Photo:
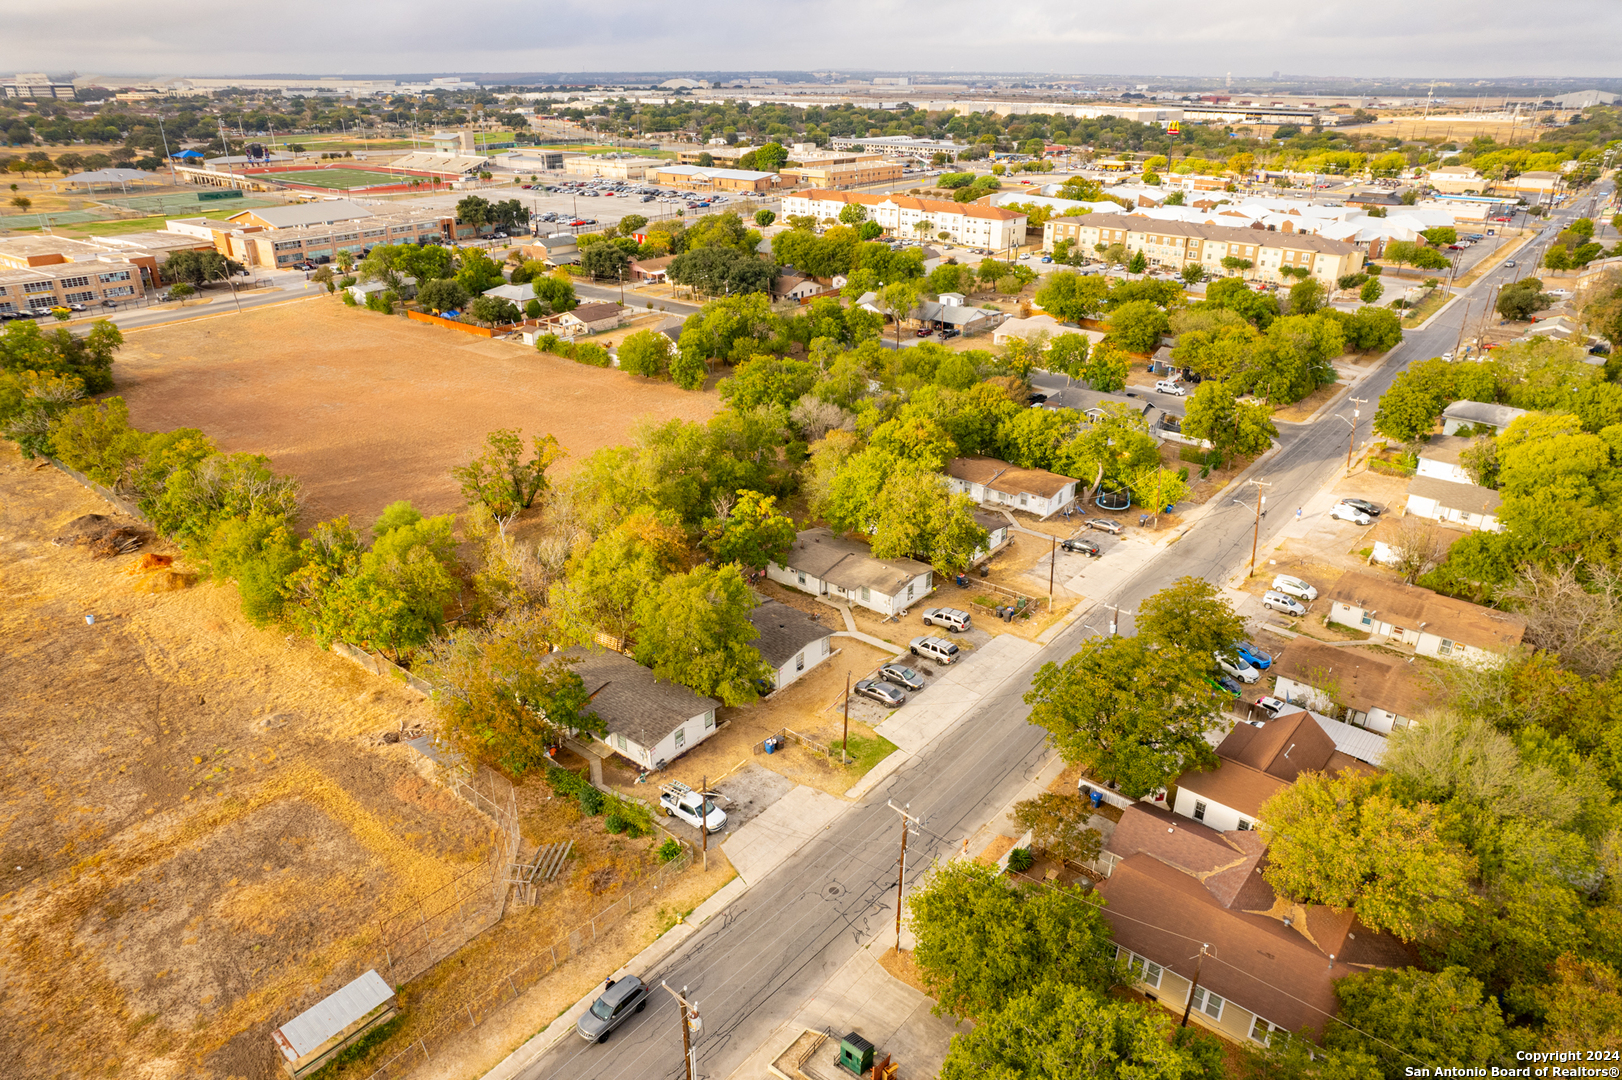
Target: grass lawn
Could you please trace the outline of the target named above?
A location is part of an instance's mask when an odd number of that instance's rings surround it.
[[[172,217],[203,217],[219,220],[243,211],[241,206],[228,208],[187,213],[87,222],[53,224],[53,233],[71,237],[117,235],[128,233],[148,231],[163,231],[168,220]],[[16,227],[15,232],[39,232],[39,227],[28,228]]]
[[[612,152],[661,159],[673,159],[677,156],[674,152],[643,148],[571,143],[555,143],[553,144],[539,144],[540,149],[563,150],[591,154],[596,154]],[[527,149],[520,146],[520,150]]]
[[[1439,288],[1433,290],[1428,294],[1402,318],[1401,324],[1404,329],[1412,329],[1418,326],[1432,315],[1451,298],[1453,294]]]
[[[884,737],[876,734],[869,739],[852,733],[849,738],[847,752],[854,761],[846,767],[853,781],[866,773],[898,748]],[[830,742],[834,761],[838,762],[840,742]]]
[[[344,190],[396,183],[410,183],[410,177],[356,168],[314,169],[270,174],[275,180],[339,190]]]

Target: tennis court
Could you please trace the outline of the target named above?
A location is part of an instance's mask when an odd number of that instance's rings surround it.
[[[279,171],[267,174],[262,174],[263,178],[280,182],[343,190],[411,182],[410,177],[385,172],[353,168],[332,168],[294,171]]]

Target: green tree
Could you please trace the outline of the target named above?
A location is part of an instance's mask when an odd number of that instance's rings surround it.
[[[639,600],[667,576],[684,568],[688,555],[685,532],[667,515],[638,510],[628,510],[622,504],[609,510],[619,516],[613,525],[583,550],[577,550],[569,559],[565,575],[549,589],[549,601],[559,642],[589,645],[599,632],[628,641],[634,634],[638,623],[636,609]],[[583,471],[593,463],[590,459],[581,466]]]
[[[1187,406],[1182,428],[1185,435],[1210,442],[1215,453],[1224,460],[1234,456],[1255,456],[1265,451],[1277,435],[1277,430],[1270,418],[1270,411],[1266,406],[1237,400],[1227,384],[1213,379],[1207,379],[1200,383]]]
[[[771,225],[775,222],[777,216],[774,212],[767,210],[758,210],[754,216],[754,220],[758,226],[763,229]]]
[[[1527,321],[1537,311],[1547,307],[1553,299],[1542,291],[1543,282],[1536,278],[1525,278],[1501,288],[1496,305],[1498,312],[1506,318],[1515,321]]]
[[[1087,774],[1099,780],[1116,782],[1123,794],[1134,799],[1153,792],[1190,767],[1215,765],[1215,757],[1203,734],[1214,726],[1218,710],[1217,692],[1205,678],[1210,661],[1179,647],[1155,649],[1136,637],[1091,638],[1063,664],[1047,663],[1037,674],[1025,701],[1032,706],[1031,721],[1047,729],[1052,743],[1067,762],[1082,765]]]
[[[626,253],[615,245],[604,243],[590,245],[581,252],[579,266],[595,278],[617,279],[622,277],[629,267],[630,259]]]
[[[1437,246],[1444,246],[1457,243],[1458,239],[1456,228],[1449,226],[1444,227],[1435,227],[1424,230],[1420,234],[1431,244]]]
[[[1268,800],[1260,815],[1270,836],[1270,863],[1263,875],[1280,895],[1352,910],[1369,927],[1390,932],[1408,942],[1463,924],[1474,901],[1469,887],[1476,861],[1454,841],[1445,838],[1437,806],[1422,802],[1406,806],[1393,795],[1389,781],[1348,770],[1337,776],[1306,775]]]
[[[144,450],[147,436],[129,425],[128,409],[124,399],[116,396],[90,402],[66,410],[56,419],[51,432],[51,442],[57,459],[115,491],[127,489],[138,460]]]
[[[484,627],[464,626],[448,637],[434,641],[423,675],[435,685],[434,704],[446,740],[469,760],[490,762],[517,776],[548,765],[547,749],[578,732],[605,732],[605,726],[591,709],[588,691],[566,657],[553,652],[553,635],[543,616],[531,609],[515,608]]]
[[[490,289],[504,284],[505,280],[501,269],[487,253],[478,248],[465,248],[459,254],[455,278],[471,297],[480,295]]]
[[[777,172],[787,163],[789,154],[787,149],[775,141],[766,143],[754,151],[754,169],[765,172]]]
[[[217,251],[181,250],[171,253],[161,267],[163,279],[173,282],[182,282],[198,288],[209,281],[223,281],[231,275],[241,272],[243,268],[241,264],[228,259]]]
[[[1203,1061],[1192,1039],[1173,1038],[1193,1034],[1176,1028],[1162,1009],[1100,995],[1088,988],[1048,979],[1011,988],[1011,995],[999,1002],[996,1011],[979,1019],[973,1028],[954,1037],[940,1072],[941,1080],[1051,1080],[1058,1077],[1095,1078],[1099,1080],[1214,1080],[1222,1075],[1220,1050]]]
[[[1377,280],[1372,278],[1363,283],[1359,291],[1359,297],[1362,303],[1370,305],[1374,304],[1382,297],[1384,290],[1383,285]]]
[[[701,566],[684,574],[673,574],[645,592],[636,605],[638,628],[635,654],[637,661],[651,668],[656,676],[674,681],[733,706],[755,701],[759,694],[756,682],[770,678],[772,672],[752,643],[759,635],[747,615],[759,602],[734,564],[720,567]]]
[[[1109,337],[1123,349],[1131,353],[1151,354],[1159,348],[1162,338],[1170,328],[1167,313],[1152,301],[1133,301],[1116,308],[1109,315]]]
[[[460,484],[463,496],[470,503],[482,503],[498,518],[507,518],[532,506],[536,498],[551,485],[546,470],[567,454],[553,435],[537,435],[533,438],[530,457],[525,461],[523,441],[519,429],[500,429],[487,434],[485,452],[467,465],[452,467],[451,474]]]
[[[1125,388],[1130,366],[1128,355],[1105,340],[1092,350],[1092,354],[1082,372],[1083,376],[1092,390],[1103,393],[1117,392]]]
[[[1150,466],[1130,473],[1125,482],[1139,505],[1149,506],[1156,515],[1169,509],[1177,503],[1186,499],[1188,495],[1188,486],[1184,477],[1187,469],[1177,472],[1158,466]]]
[[[734,563],[758,571],[785,555],[794,543],[797,533],[793,520],[777,510],[775,497],[748,490],[738,491],[736,502],[705,523],[705,544],[720,564]]]
[[[1096,902],[1075,887],[1047,888],[1010,885],[994,866],[964,861],[938,863],[935,870],[906,900],[909,923],[917,942],[913,956],[923,982],[938,1002],[934,1011],[979,1022],[1036,984],[1049,980],[1101,992],[1117,981],[1109,926]]]
[[[1050,341],[1047,353],[1047,363],[1049,370],[1065,374],[1073,378],[1083,378],[1091,350],[1089,339],[1084,335],[1077,333],[1061,333]]]
[[[473,299],[469,307],[469,313],[475,320],[488,326],[507,325],[516,323],[522,318],[519,310],[513,302],[502,297],[480,296]]]
[[[1310,315],[1320,310],[1326,301],[1326,292],[1322,284],[1314,279],[1308,278],[1292,286],[1289,293],[1289,310],[1292,315]]]
[[[1015,803],[1011,817],[1017,825],[1031,832],[1033,843],[1038,849],[1049,852],[1064,860],[1085,862],[1097,858],[1102,848],[1102,834],[1086,825],[1093,812],[1090,802],[1075,794],[1044,792],[1034,798]]]
[[[25,370],[0,376],[0,434],[16,442],[24,458],[53,454],[52,436],[56,421],[85,396],[83,379],[48,372]]]
[[[1515,1052],[1529,1044],[1523,1033],[1506,1026],[1498,1003],[1483,993],[1482,985],[1463,968],[1449,967],[1437,973],[1408,968],[1376,970],[1344,978],[1335,984],[1342,1022],[1325,1025],[1325,1044],[1332,1049],[1360,1051],[1374,1057],[1386,1076],[1406,1076],[1413,1067],[1515,1067]]]
[[[460,282],[452,278],[428,280],[419,287],[417,299],[421,306],[434,313],[457,310],[468,302],[469,294]]]
[[[1138,636],[1153,646],[1184,649],[1197,658],[1230,652],[1235,644],[1245,638],[1245,621],[1223,597],[1220,587],[1200,578],[1185,576],[1140,603],[1136,621]]]
[[[901,322],[908,317],[917,305],[922,292],[918,282],[907,280],[893,282],[887,285],[880,291],[877,306],[890,315],[894,327],[895,341],[899,349]]]
[[[301,568],[303,562],[298,540],[283,517],[250,512],[247,517],[229,517],[221,520],[206,543],[192,551],[213,578],[235,581],[244,616],[256,626],[265,627],[281,619],[289,596],[288,580]]]
[[[15,195],[10,200],[10,205],[25,213],[32,207],[32,200],[28,197],[21,195]]]
[[[1438,359],[1412,365],[1398,376],[1380,399],[1373,422],[1375,431],[1397,442],[1410,443],[1429,432],[1448,403],[1454,400],[1453,369],[1445,362]]]
[[[617,352],[620,369],[634,375],[650,378],[664,377],[668,372],[673,350],[669,336],[652,330],[641,330],[629,335],[621,343]]]
[[[776,405],[789,408],[811,390],[818,377],[817,367],[812,363],[762,354],[738,367],[732,377],[721,380],[717,387],[720,397],[729,402],[734,409],[748,411],[763,405]]]
[[[1143,251],[1139,250],[1134,252],[1127,268],[1130,273],[1138,274],[1142,274],[1146,272],[1148,268],[1148,261]]]
[[[848,203],[839,211],[838,218],[841,223],[854,226],[868,220],[868,212],[866,207],[859,203]]]
[[[455,209],[456,220],[479,228],[492,222],[492,204],[485,198],[478,196],[467,196],[457,202]]]
[[[1101,309],[1109,290],[1108,281],[1099,275],[1083,275],[1070,271],[1060,271],[1046,277],[1035,295],[1035,303],[1056,319],[1066,322],[1075,322],[1095,316]]]

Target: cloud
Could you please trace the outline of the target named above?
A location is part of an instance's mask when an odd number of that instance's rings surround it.
[[[698,6],[662,0],[614,0],[606,3],[493,0],[463,8],[425,0],[355,3],[297,0],[246,9],[222,7],[216,0],[166,0],[161,4],[131,4],[126,0],[57,0],[13,7],[0,40],[0,70],[71,70],[129,75],[370,74],[464,72],[803,70],[940,70],[1213,76],[1285,73],[1422,78],[1599,75],[1614,69],[1614,44],[1622,35],[1622,5],[1612,0],[1569,0],[1547,19],[1510,0],[1433,0],[1399,9],[1335,0],[1297,7],[1281,4],[1232,8],[1202,0],[1161,0],[1154,4],[1044,3],[994,6],[960,0],[806,0],[792,5],[716,0]]]

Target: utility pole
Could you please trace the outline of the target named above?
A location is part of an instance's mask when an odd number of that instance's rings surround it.
[[[1473,299],[1467,301],[1466,309],[1464,314],[1454,352],[1454,356],[1455,360],[1459,359],[1464,336],[1467,329],[1470,309],[1473,304]]]
[[[848,735],[849,703],[851,684],[851,672],[847,670],[847,684],[843,708],[842,764],[848,764]]]
[[[1349,398],[1354,404],[1354,416],[1349,441],[1346,470],[1349,475],[1351,468],[1352,457],[1358,420],[1360,419],[1360,404],[1365,403],[1370,399]]]
[[[1266,496],[1258,491],[1258,499],[1255,509],[1255,522],[1253,530],[1253,543],[1250,573],[1253,577],[1255,571],[1257,558],[1257,551],[1259,540],[1259,521],[1264,511]],[[1273,486],[1265,481],[1249,480],[1245,482],[1258,488]]]
[[[1057,538],[1053,536],[1052,541],[1052,550],[1050,554],[1050,586],[1049,593],[1050,613],[1052,609],[1054,589],[1054,574],[1056,563]]]
[[[912,825],[921,823],[919,819],[912,816],[908,811],[910,803],[906,804],[906,808],[895,807],[893,802],[887,801],[888,807],[902,816],[903,829],[898,870],[898,891],[896,915],[897,954],[901,951],[900,939],[903,908],[903,902],[907,844],[908,834]]]
[[[1196,966],[1180,1026],[1186,1028],[1189,1020],[1193,1001],[1193,997],[1199,986],[1199,980],[1202,960],[1204,956],[1208,955],[1209,943],[1202,943],[1199,952],[1195,958]]]
[[[686,1076],[686,1080],[696,1080],[697,1075],[696,1062],[696,1048],[692,1042],[692,1036],[702,1032],[702,1021],[699,1015],[696,1003],[690,1003],[685,996],[687,989],[686,985],[680,994],[661,980],[661,986],[675,998],[681,1010],[681,1020]]]
[[[709,794],[707,788],[707,775],[701,778],[699,811],[700,817],[701,841],[701,868],[703,872],[707,872],[707,839],[709,832],[707,823],[708,813]]]

